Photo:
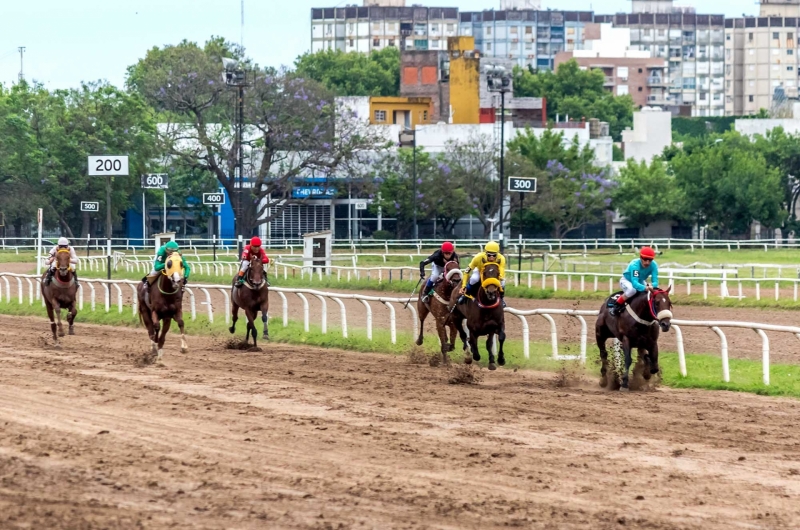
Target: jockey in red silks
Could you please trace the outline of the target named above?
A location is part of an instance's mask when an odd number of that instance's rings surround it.
[[[445,265],[448,261],[454,261],[459,262],[459,255],[455,253],[453,243],[447,241],[442,244],[440,249],[437,250],[426,259],[420,262],[420,279],[425,279],[425,266],[432,263],[432,269],[430,277],[427,281],[422,291],[424,295],[422,299],[423,303],[428,303],[433,292],[434,284],[443,276]]]
[[[238,274],[238,278],[236,283],[236,287],[240,287],[244,284],[246,271],[247,271],[250,265],[250,260],[252,256],[259,255],[263,264],[267,265],[270,261],[263,248],[261,247],[262,243],[259,237],[255,236],[251,238],[251,239],[249,244],[245,246],[242,254],[240,270]],[[266,283],[269,287],[269,282]]]

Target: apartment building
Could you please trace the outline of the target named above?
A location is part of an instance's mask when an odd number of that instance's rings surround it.
[[[790,97],[797,97],[799,72],[797,36],[800,23],[800,0],[785,0],[781,2],[762,2],[759,17],[749,17],[725,19],[725,109],[727,115],[750,115],[758,113],[761,108],[771,110],[776,89],[781,88],[783,93]]]
[[[595,15],[594,22],[611,23],[616,27],[625,27],[631,29],[631,47],[650,52],[653,57],[664,58],[668,63],[667,77],[669,84],[666,91],[669,103],[684,109],[683,113],[699,116],[721,116],[725,114],[725,95],[724,75],[725,69],[724,46],[725,19],[723,15],[703,15],[694,13],[692,8],[673,8],[671,0],[644,0],[632,2],[635,12],[629,14]]]
[[[348,52],[355,51],[365,53],[389,47],[396,47],[402,50],[447,50],[447,37],[458,36],[458,8],[425,7],[415,6],[406,7],[404,0],[365,0],[365,5],[328,8],[311,8],[311,51],[316,52],[321,50],[332,49]]]
[[[512,60],[519,66],[540,69],[550,69],[554,68],[556,54],[563,51],[571,51],[582,48],[583,42],[583,26],[593,21],[593,13],[589,11],[542,11],[530,9],[512,9],[508,10],[487,10],[480,12],[460,12],[459,30],[461,35],[474,37],[476,46],[483,56],[508,59]]]
[[[672,103],[667,92],[668,82],[666,77],[667,69],[667,59],[651,56],[651,52],[630,49],[630,28],[615,28],[610,24],[600,24],[592,23],[585,26],[585,49],[558,53],[555,60],[556,67],[560,64],[574,59],[582,68],[602,70],[605,76],[605,88],[617,95],[630,95],[636,107],[641,108],[645,106],[668,106]]]

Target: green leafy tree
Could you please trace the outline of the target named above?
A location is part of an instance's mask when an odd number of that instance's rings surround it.
[[[664,220],[680,220],[686,217],[686,198],[682,189],[677,187],[674,176],[668,173],[665,163],[660,158],[655,158],[649,165],[645,162],[628,161],[626,166],[621,168],[617,179],[618,185],[613,194],[613,205],[625,218],[625,222],[627,226],[643,229],[653,222]]]
[[[313,53],[307,53],[299,57],[295,63],[297,75],[317,81],[338,96],[399,96],[400,56],[398,49],[394,47],[387,47],[378,51],[374,51],[367,55],[359,52],[344,52],[340,50],[324,50]]]
[[[514,68],[514,95],[520,97],[543,97],[547,99],[547,118],[554,121],[556,116],[576,118],[594,118],[608,122],[611,135],[615,140],[620,141],[622,130],[632,126],[633,100],[629,95],[616,96],[604,88],[604,74],[600,69],[582,70],[574,59],[559,65],[556,71],[547,70],[537,71],[530,69]]]

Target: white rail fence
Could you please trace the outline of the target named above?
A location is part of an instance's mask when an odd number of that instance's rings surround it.
[[[293,289],[275,287],[271,288],[281,299],[283,327],[288,326],[288,294],[296,296],[303,304],[304,331],[310,331],[310,317],[309,296],[315,297],[321,304],[320,330],[327,335],[328,299],[337,304],[341,318],[341,333],[344,338],[348,337],[347,312],[343,300],[357,300],[364,306],[366,321],[366,334],[368,341],[373,339],[372,309],[371,302],[382,304],[388,308],[390,315],[390,337],[393,344],[397,343],[397,316],[395,304],[402,304],[410,313],[414,338],[419,332],[415,302],[405,305],[407,298],[366,296],[354,293],[336,293],[319,291],[311,289]],[[585,317],[595,317],[599,312],[595,310],[543,309],[519,310],[508,307],[506,312],[517,317],[522,325],[522,344],[524,358],[530,358],[530,327],[528,317],[538,316],[547,321],[550,331],[552,357],[557,360],[578,360],[585,365],[588,340],[588,324]],[[726,335],[721,328],[752,329],[762,339],[762,379],[765,386],[770,384],[770,347],[767,332],[791,333],[800,339],[800,327],[775,325],[762,323],[727,321],[695,321],[672,319],[672,327],[675,331],[680,374],[686,378],[687,370],[682,327],[698,327],[710,329],[719,337],[722,366],[722,380],[730,383],[729,353]],[[110,313],[112,305],[112,287],[115,291],[117,310],[120,314],[124,311],[123,292],[125,285],[131,290],[133,315],[138,312],[136,291],[137,281],[122,280],[82,279],[78,303],[80,311],[84,309],[84,294],[87,286],[89,290],[89,308],[96,311],[96,284],[103,293],[104,311]],[[5,287],[5,302],[16,299],[19,304],[24,304],[26,292],[29,306],[41,299],[37,276],[0,272],[0,301],[3,300],[3,287]],[[218,291],[224,299],[224,317],[226,325],[230,320],[230,309],[229,286],[196,284],[185,290],[189,296],[189,313],[192,320],[197,318],[196,290],[203,294],[206,313],[210,322],[214,322],[214,311],[210,291]],[[558,329],[553,315],[566,316],[577,320],[580,325],[579,355],[559,355]],[[12,297],[12,283],[16,288],[16,296]]]

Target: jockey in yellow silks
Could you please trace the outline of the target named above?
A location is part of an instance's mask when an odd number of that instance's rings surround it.
[[[500,252],[500,248],[498,243],[494,241],[490,241],[484,246],[484,251],[474,256],[464,274],[462,284],[462,294],[457,303],[463,303],[468,298],[474,297],[477,291],[479,285],[483,279],[483,271],[485,266],[489,264],[496,264],[499,269],[499,280],[501,285],[500,296],[504,297],[506,259]],[[504,299],[502,307],[506,306]]]

